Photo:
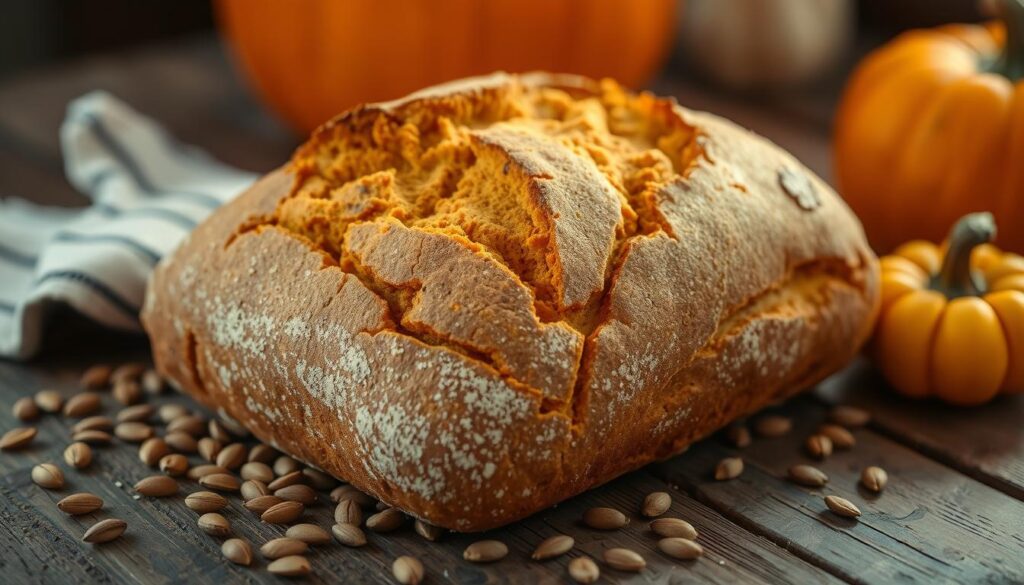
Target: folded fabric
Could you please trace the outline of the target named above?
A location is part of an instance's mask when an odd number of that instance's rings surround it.
[[[192,229],[215,209],[238,194],[255,180],[256,175],[223,165],[197,149],[179,143],[160,126],[105,92],[92,92],[70,103],[60,133],[67,177],[74,186],[93,200],[91,206],[81,209],[45,207],[14,198],[0,199],[0,356],[25,359],[40,351],[46,318],[57,305],[68,305],[104,326],[124,330],[139,331],[138,317],[148,278],[158,260],[176,248]]]

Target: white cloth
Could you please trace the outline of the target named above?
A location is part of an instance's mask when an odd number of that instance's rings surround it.
[[[45,321],[52,308],[63,303],[103,325],[122,330],[140,330],[138,317],[149,275],[160,258],[171,252],[202,219],[255,181],[255,175],[222,165],[197,149],[177,143],[163,128],[105,92],[92,92],[70,103],[60,133],[67,177],[74,186],[93,200],[90,207],[73,210],[41,206],[13,198],[0,199],[0,356],[25,359],[40,350]]]

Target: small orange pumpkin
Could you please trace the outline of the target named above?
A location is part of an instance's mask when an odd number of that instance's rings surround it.
[[[835,134],[835,170],[840,193],[862,220],[872,246],[884,254],[909,237],[937,241],[957,218],[972,211],[991,210],[1006,233],[1000,242],[1008,249],[1024,253],[1024,80],[1024,0],[998,0],[1003,20],[986,26],[956,25],[907,32],[867,57],[852,75],[837,111]]]
[[[264,99],[297,130],[305,134],[338,113],[360,103],[394,99],[418,89],[449,80],[501,70],[516,72],[536,70],[581,74],[597,78],[610,76],[631,87],[642,83],[655,73],[671,44],[676,0],[445,0],[219,0],[216,4],[220,26],[246,73]]]
[[[912,241],[897,248],[894,253],[881,259],[881,309],[873,344],[874,357],[887,381],[900,392],[911,397],[936,396],[952,404],[971,405],[985,403],[1000,393],[1024,392],[1024,256],[1003,252],[989,243],[995,232],[994,218],[988,212],[964,216],[952,229],[944,256],[941,247],[926,241]]]

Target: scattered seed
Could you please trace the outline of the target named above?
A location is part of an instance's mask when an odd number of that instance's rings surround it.
[[[165,497],[173,495],[177,493],[179,487],[177,482],[174,478],[164,475],[154,475],[145,478],[137,482],[134,487],[137,492],[143,496],[156,497]]]
[[[167,433],[182,432],[192,436],[193,438],[203,436],[206,430],[206,420],[203,416],[195,414],[188,414],[176,417],[167,424]]]
[[[414,528],[415,532],[428,541],[435,542],[443,536],[445,532],[443,528],[430,524],[419,519],[416,519],[414,523]]]
[[[334,518],[336,523],[351,524],[358,526],[362,524],[363,518],[362,510],[354,500],[348,499],[339,502],[335,509]]]
[[[829,418],[835,423],[847,428],[857,428],[865,426],[871,419],[870,413],[864,409],[852,406],[842,405],[833,407],[829,414]]]
[[[228,505],[228,501],[222,496],[216,493],[207,491],[194,492],[185,497],[185,505],[194,511],[202,513],[216,512],[224,508]]]
[[[848,449],[854,447],[856,443],[856,439],[852,433],[844,427],[834,424],[825,423],[819,426],[818,432],[823,435],[827,436],[832,442],[835,449]]]
[[[82,442],[74,442],[65,449],[63,456],[66,463],[72,467],[78,469],[83,469],[87,467],[91,464],[93,458],[92,449],[86,444]]]
[[[92,445],[105,445],[111,443],[113,439],[112,435],[104,431],[98,430],[84,430],[73,434],[72,439],[73,441],[86,443]]]
[[[0,439],[0,450],[14,450],[21,449],[29,445],[33,440],[37,434],[37,429],[34,427],[19,427],[7,431]]]
[[[351,547],[360,547],[365,545],[367,541],[364,532],[357,526],[349,524],[335,524],[332,528],[332,533],[337,541],[346,546]]]
[[[230,471],[224,468],[211,464],[202,464],[190,468],[186,475],[190,479],[196,481],[205,476],[215,474],[225,474],[230,475]]]
[[[68,399],[63,408],[63,414],[68,417],[81,418],[92,414],[99,410],[102,404],[100,394],[90,391],[86,391],[77,394]]]
[[[143,374],[141,378],[141,384],[144,391],[149,394],[154,395],[158,395],[163,393],[166,387],[166,383],[156,370],[148,369]]]
[[[31,478],[34,483],[46,489],[61,489],[64,485],[64,476],[62,471],[56,466],[50,463],[42,463],[33,467],[31,473]]]
[[[85,492],[70,495],[60,500],[57,504],[58,509],[65,513],[73,516],[87,514],[91,513],[101,508],[104,503],[101,498],[93,494]]]
[[[269,465],[281,454],[277,450],[270,446],[262,443],[254,446],[250,450],[248,456],[248,462],[257,462]]]
[[[114,429],[114,435],[118,438],[126,442],[133,443],[140,443],[154,436],[154,431],[152,427],[142,422],[124,422],[118,424]]]
[[[791,481],[798,484],[810,487],[820,487],[826,484],[829,479],[827,475],[817,468],[809,465],[801,464],[789,467],[788,474]]]
[[[155,414],[155,407],[149,404],[138,404],[123,408],[117,413],[116,418],[118,422],[144,422],[150,419]]]
[[[372,497],[351,485],[341,485],[331,491],[330,496],[332,502],[337,503],[348,498],[352,500],[361,507],[372,507],[377,501]]]
[[[121,365],[114,369],[110,377],[110,382],[114,384],[124,381],[137,381],[142,374],[146,369],[146,365],[138,362],[130,362]]]
[[[670,494],[663,492],[652,492],[646,496],[641,507],[641,513],[647,517],[656,517],[662,515],[671,507],[672,501]]]
[[[188,458],[181,454],[169,454],[161,458],[159,463],[159,467],[161,471],[170,476],[176,477],[184,474],[189,468]]]
[[[271,493],[265,484],[258,480],[245,480],[240,487],[240,491],[243,501],[247,501],[257,497],[268,495]],[[283,502],[285,498],[281,498]]]
[[[861,514],[860,509],[847,499],[831,495],[824,498],[826,504],[831,511],[840,516],[851,518],[858,518]]]
[[[273,539],[267,542],[260,547],[260,552],[265,558],[272,559],[277,559],[287,556],[304,554],[308,549],[308,544],[300,540],[287,537],[282,537]]]
[[[189,411],[183,406],[179,404],[170,403],[159,406],[157,413],[158,417],[163,423],[168,424],[179,417],[188,415]]]
[[[56,413],[61,411],[64,403],[63,396],[58,392],[54,390],[41,390],[34,395],[34,400],[39,409],[47,413]]]
[[[199,528],[209,535],[217,537],[223,537],[231,534],[230,523],[222,514],[215,512],[209,512],[200,516],[197,521]]]
[[[329,490],[336,486],[338,482],[335,478],[319,470],[307,467],[302,470],[306,483],[318,491],[324,491]]]
[[[144,441],[139,449],[139,459],[148,466],[152,467],[157,465],[164,457],[170,453],[170,448],[167,444],[164,439],[157,437],[153,437]]]
[[[777,415],[766,415],[757,419],[754,427],[757,434],[763,437],[773,438],[783,436],[789,433],[792,427],[792,423],[789,418]]]
[[[76,423],[71,427],[72,433],[75,433],[90,430],[111,431],[114,427],[114,422],[110,417],[102,415],[94,415],[82,419]]]
[[[250,544],[245,540],[238,538],[232,538],[225,541],[221,546],[221,550],[224,557],[233,563],[244,566],[249,566],[252,561],[252,552]]]
[[[250,437],[251,434],[247,428],[221,409],[218,411],[219,421],[223,427],[227,430],[229,434],[239,439],[244,439]]]
[[[402,585],[419,585],[422,581],[424,577],[424,568],[421,562],[416,558],[409,556],[400,556],[393,561],[392,570],[395,579]]]
[[[372,515],[366,519],[366,527],[370,530],[380,533],[390,532],[396,530],[402,526],[405,521],[405,516],[402,512],[395,508],[389,508]]]
[[[272,524],[288,524],[293,522],[303,514],[304,510],[304,506],[301,502],[287,501],[283,501],[272,506],[261,514],[261,521]]]
[[[877,493],[882,491],[887,484],[888,478],[887,472],[882,468],[875,466],[871,466],[863,469],[861,476],[861,482],[864,487],[869,490]]]
[[[696,529],[688,522],[684,520],[676,518],[659,518],[651,522],[649,526],[654,533],[665,538],[671,538],[675,537],[696,540],[698,536]]]
[[[40,409],[33,399],[29,397],[24,397],[16,400],[12,407],[12,414],[20,420],[26,422],[34,420],[38,418],[40,414]]]
[[[276,575],[290,577],[305,576],[311,574],[311,567],[307,559],[301,556],[288,556],[276,560],[270,563],[267,567],[268,571]]]
[[[276,475],[281,476],[285,476],[293,472],[300,471],[302,466],[295,460],[285,455],[281,455],[273,462],[273,469]]]
[[[113,387],[112,395],[118,402],[126,406],[136,405],[142,399],[142,389],[138,382],[127,380],[117,382]]]
[[[114,540],[122,535],[127,530],[127,524],[124,520],[113,518],[109,518],[98,522],[85,531],[81,541],[93,544],[105,543]]]
[[[530,557],[535,560],[545,560],[565,554],[573,548],[575,541],[571,536],[560,534],[546,539],[539,544]]]
[[[660,539],[658,545],[659,549],[665,554],[674,558],[686,560],[692,560],[702,556],[703,552],[702,546],[696,542],[690,539],[674,537]]]
[[[83,388],[89,390],[96,390],[104,388],[109,385],[112,373],[112,369],[109,365],[99,364],[90,367],[84,371],[79,381],[79,385]]]
[[[165,441],[174,451],[187,454],[196,453],[198,449],[198,443],[196,439],[188,433],[181,430],[169,432],[163,437]]]
[[[571,578],[578,583],[585,584],[590,584],[596,582],[600,576],[600,570],[597,564],[589,557],[584,556],[573,559],[568,566],[568,571]]]
[[[247,509],[258,514],[262,514],[274,506],[284,501],[274,495],[267,495],[265,496],[259,496],[246,501],[243,504]]]
[[[638,572],[645,568],[646,563],[642,556],[632,550],[624,548],[610,548],[603,551],[603,558],[606,564],[616,569],[625,571]]]
[[[471,544],[464,550],[463,557],[466,561],[483,563],[497,561],[505,557],[508,553],[508,547],[503,542],[496,540],[481,540]]]
[[[288,528],[285,534],[286,537],[293,538],[304,542],[310,545],[315,545],[324,544],[330,541],[331,537],[329,533],[321,527],[314,524],[306,523],[294,525]]]
[[[204,487],[219,491],[234,492],[239,490],[240,486],[239,480],[234,476],[227,473],[212,473],[198,478],[198,483]]]
[[[735,424],[728,427],[726,431],[726,437],[733,446],[737,448],[744,448],[750,445],[751,441],[752,441],[750,431],[745,425],[739,424]]]
[[[274,481],[274,476],[273,471],[267,464],[259,462],[249,462],[242,465],[240,469],[240,474],[243,479],[248,480],[257,480],[265,484]]]
[[[216,458],[223,446],[220,442],[209,437],[203,437],[197,441],[197,450],[200,456],[207,461],[214,462]]]
[[[629,523],[629,519],[622,512],[612,508],[604,507],[595,507],[587,510],[583,516],[583,522],[589,527],[601,530],[615,530],[624,527]]]
[[[222,448],[216,456],[216,464],[223,467],[233,470],[239,469],[246,460],[247,450],[244,444],[238,443],[232,443]]]
[[[209,421],[207,431],[210,437],[222,443],[229,443],[233,440],[231,436],[220,422],[214,418]]]
[[[304,477],[299,469],[288,473],[279,477],[268,484],[268,488],[275,491],[288,486],[297,484],[304,480]]]
[[[733,479],[742,474],[744,466],[742,458],[736,457],[729,457],[721,460],[716,467],[714,475],[715,479],[720,481]]]
[[[824,459],[831,455],[833,448],[832,440],[829,437],[822,434],[816,434],[809,436],[805,442],[805,448],[810,456],[820,460]]]

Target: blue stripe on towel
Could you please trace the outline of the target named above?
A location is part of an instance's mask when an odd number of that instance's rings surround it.
[[[66,280],[78,283],[95,292],[123,312],[133,320],[137,319],[141,309],[125,299],[118,293],[97,278],[79,271],[65,270],[49,272],[41,275],[34,280],[34,287],[51,280]]]
[[[10,263],[20,267],[33,268],[37,262],[37,258],[7,247],[0,243],[0,258]]]
[[[128,237],[115,235],[103,234],[84,234],[68,232],[59,232],[53,239],[58,242],[79,243],[98,243],[119,244],[128,248],[152,265],[159,261],[161,257],[159,253]]]
[[[172,223],[190,232],[198,223],[188,216],[176,211],[160,208],[152,208],[152,207],[128,209],[121,209],[108,204],[98,203],[91,208],[109,217],[146,217],[160,219]]]

